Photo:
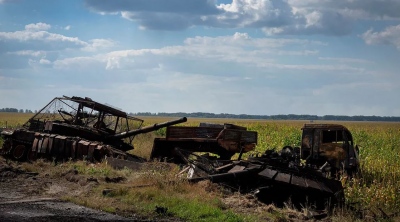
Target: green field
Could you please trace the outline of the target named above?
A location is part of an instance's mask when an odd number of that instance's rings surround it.
[[[400,206],[400,157],[400,123],[372,122],[334,122],[345,125],[352,132],[354,141],[360,147],[361,177],[352,179],[342,178],[345,189],[346,200],[348,204],[366,214],[370,211],[377,211],[381,209],[388,214],[399,212]],[[201,208],[206,220],[223,220],[234,221],[253,220],[259,216],[255,215],[236,213],[226,208],[220,201],[218,192],[214,193],[205,192],[198,184],[195,188],[188,184],[175,185],[171,186],[165,185],[162,181],[173,176],[167,174],[172,172],[156,173],[149,180],[159,184],[158,189],[148,188],[137,191],[122,187],[120,192],[109,198],[119,199],[126,203],[141,201],[146,204],[137,207],[146,212],[157,204],[170,206],[174,215],[181,218],[195,221],[199,219],[195,215],[189,216],[189,214],[195,214]],[[273,121],[226,119],[200,119],[194,118],[181,125],[196,126],[201,122],[237,124],[258,132],[258,144],[255,152],[263,152],[267,149],[280,148],[286,145],[300,146],[301,136],[301,128],[306,121]],[[133,153],[148,159],[152,145],[152,139],[165,135],[165,128],[152,133],[138,135],[134,141],[135,149]],[[0,127],[4,127],[6,121],[9,127],[23,124],[32,114],[0,113]],[[173,119],[174,118],[148,117],[143,117],[145,125],[149,125]],[[353,215],[346,215],[347,220],[354,220]],[[183,201],[190,196],[191,202]],[[336,219],[342,220],[343,215]],[[98,207],[105,209],[106,205]],[[82,168],[81,172],[87,172]],[[198,192],[193,194],[191,190]],[[208,208],[215,208],[215,211]],[[77,162],[75,166],[80,166]],[[169,192],[168,196],[164,192]],[[184,209],[187,205],[186,212]]]

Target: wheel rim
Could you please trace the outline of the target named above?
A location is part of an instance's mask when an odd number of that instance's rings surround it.
[[[18,160],[22,159],[22,158],[24,155],[26,151],[26,147],[23,145],[17,145],[14,149],[13,153],[13,157]]]

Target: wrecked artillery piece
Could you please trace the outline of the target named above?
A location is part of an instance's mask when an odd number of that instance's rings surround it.
[[[180,164],[185,162],[186,166],[181,172],[182,176],[185,172],[190,182],[197,182],[203,180],[207,180],[225,185],[244,193],[254,193],[261,201],[281,205],[290,200],[296,207],[312,206],[319,208],[324,208],[328,205],[332,207],[344,203],[343,187],[339,177],[344,172],[351,176],[358,171],[359,164],[358,155],[358,147],[353,144],[352,136],[349,130],[343,126],[335,124],[306,124],[302,129],[302,138],[301,147],[294,147],[286,146],[280,151],[268,150],[264,153],[251,156],[245,160],[241,159],[243,152],[253,150],[257,141],[257,132],[248,131],[244,128],[229,124],[208,126],[203,124],[199,127],[167,127],[167,134],[166,138],[155,139],[151,158],[165,157],[166,160]],[[226,136],[232,134],[224,132],[232,128],[236,136]],[[230,160],[234,153],[239,153],[238,160]],[[208,154],[203,152],[217,154],[219,158]],[[223,146],[228,144],[232,146]]]
[[[13,129],[6,129],[1,132],[4,142],[0,154],[21,161],[26,160],[33,161],[38,157],[54,158],[58,160],[77,159],[102,160],[105,156],[141,162],[146,160],[125,152],[134,149],[132,143],[134,136],[139,134],[157,130],[161,128],[176,124],[182,123],[188,121],[185,117],[175,120],[146,127],[142,127],[143,120],[129,115],[127,113],[107,105],[96,102],[89,98],[73,97],[68,97],[64,96],[55,98],[25,123],[21,128]]]

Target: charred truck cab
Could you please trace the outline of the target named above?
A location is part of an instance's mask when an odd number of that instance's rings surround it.
[[[336,173],[339,171],[344,171],[351,175],[358,170],[359,164],[358,152],[359,152],[358,148],[353,141],[352,135],[346,127],[336,124],[305,124],[303,128],[300,157],[309,164],[319,166],[322,170],[330,168],[331,173]]]

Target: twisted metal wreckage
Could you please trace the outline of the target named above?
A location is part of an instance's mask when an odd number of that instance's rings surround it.
[[[242,160],[242,154],[254,150],[257,143],[257,132],[248,130],[244,127],[231,124],[211,124],[203,123],[198,127],[172,126],[187,121],[185,117],[175,120],[142,128],[143,121],[111,106],[99,103],[89,98],[63,96],[55,98],[25,123],[22,127],[15,129],[6,129],[1,132],[4,142],[0,152],[3,156],[20,161],[33,161],[39,158],[50,158],[60,161],[70,159],[84,159],[92,161],[100,161],[105,158],[115,167],[141,163],[147,160],[126,152],[134,149],[132,142],[136,135],[153,131],[166,127],[166,138],[155,138],[150,160],[156,159],[184,165],[181,174],[185,173],[191,182],[206,180],[225,185],[243,192],[253,192],[260,200],[280,205],[289,199],[294,203],[303,204],[307,202],[321,208],[328,203],[335,205],[343,203],[344,199],[342,183],[334,176],[345,170],[350,175],[358,170],[358,148],[354,145],[350,131],[343,126],[334,124],[306,124],[303,128],[301,148],[286,146],[280,151],[267,150],[262,154],[254,155]],[[238,160],[230,160],[236,154]]]

